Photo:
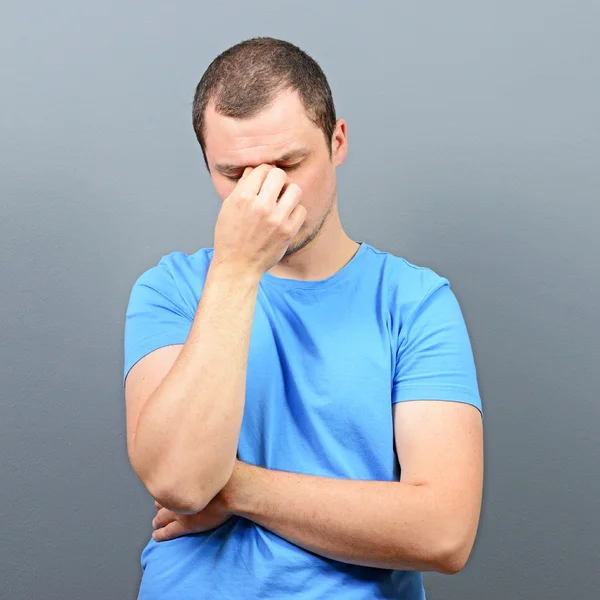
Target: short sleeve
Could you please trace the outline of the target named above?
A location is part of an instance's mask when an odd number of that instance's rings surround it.
[[[160,263],[141,275],[132,288],[126,313],[124,340],[124,373],[123,384],[132,367],[142,358],[153,351],[165,346],[186,343],[193,321],[193,316],[186,307],[168,267]]]
[[[471,344],[465,322],[458,302],[447,281],[442,278],[433,286],[402,325],[399,336],[392,396],[392,403],[413,400],[443,400],[464,402],[475,406],[483,414]]]

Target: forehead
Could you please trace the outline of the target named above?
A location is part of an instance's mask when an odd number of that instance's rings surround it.
[[[212,105],[207,106],[205,118],[205,148],[209,162],[216,163],[238,164],[242,166],[255,166],[259,164],[272,162],[285,153],[299,148],[310,149],[323,137],[321,130],[309,119],[297,92],[286,91],[278,95],[271,105],[249,119],[235,119],[217,113]]]

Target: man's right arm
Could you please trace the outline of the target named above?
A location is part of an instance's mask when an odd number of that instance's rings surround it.
[[[128,416],[128,447],[131,464],[151,495],[164,506],[182,513],[195,513],[200,511],[228,481],[234,467],[244,407],[247,361],[259,280],[252,272],[237,272],[224,266],[210,266],[202,295],[190,333],[172,365],[166,353],[162,361],[157,351],[139,361],[132,369],[126,381],[126,396]],[[153,382],[159,386],[149,395]]]
[[[238,185],[223,203],[215,230],[214,253],[191,329],[184,345],[159,348],[147,355],[131,368],[126,380],[127,427],[128,451],[133,468],[152,496],[163,506],[177,512],[191,514],[200,512],[227,483],[234,468],[244,407],[248,353],[259,284],[263,274],[281,259],[306,217],[306,210],[299,203],[301,192],[300,187],[288,182],[284,171],[263,165],[254,169],[247,169]]]

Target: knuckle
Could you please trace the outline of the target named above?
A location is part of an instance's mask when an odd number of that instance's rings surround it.
[[[267,224],[274,228],[280,228],[281,226],[281,218],[279,217],[274,213],[270,213],[270,214],[266,216]]]
[[[242,202],[248,202],[253,199],[253,195],[249,190],[245,189],[241,189],[237,195],[238,200]]]
[[[291,237],[295,232],[296,226],[294,222],[287,220],[289,221],[287,221],[281,225],[280,230],[282,234],[286,237]]]
[[[262,218],[268,218],[271,214],[269,207],[263,204],[258,204],[254,206],[254,211],[256,215]]]

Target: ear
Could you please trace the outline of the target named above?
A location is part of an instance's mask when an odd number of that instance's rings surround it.
[[[340,166],[344,161],[347,155],[348,148],[347,135],[347,127],[344,119],[337,119],[336,126],[332,138],[332,159],[336,167]]]

